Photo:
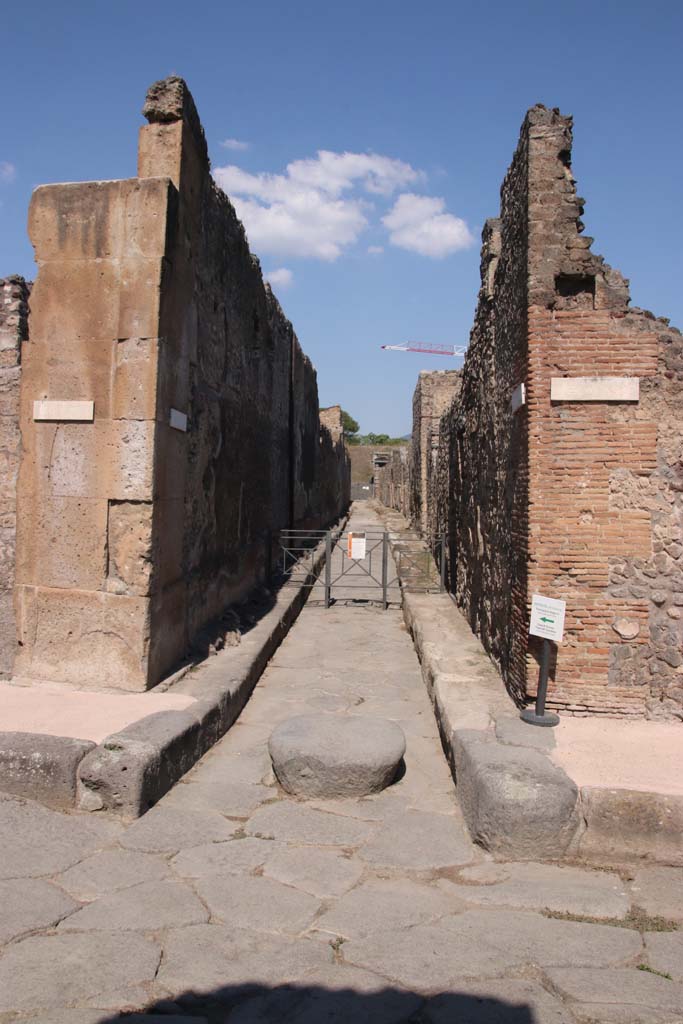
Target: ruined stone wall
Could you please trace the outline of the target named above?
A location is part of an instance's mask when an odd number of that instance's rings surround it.
[[[340,516],[348,507],[350,501],[351,485],[351,466],[349,453],[344,436],[341,406],[336,405],[320,411],[319,468],[317,475],[319,490],[318,504],[320,525],[324,527]]]
[[[270,561],[271,538],[281,527],[320,518],[321,469],[338,474],[338,466],[321,459],[316,374],[263,278],[232,205],[212,180],[203,130],[185,83],[173,77],[150,88],[144,111],[149,123],[140,130],[138,177],[127,181],[48,186],[35,191],[29,223],[39,268],[32,307],[30,354],[22,387],[22,426],[26,451],[21,469],[20,505],[25,517],[20,533],[17,592],[22,646],[19,671],[30,678],[137,689],[153,685],[182,658],[196,633],[261,580]],[[49,422],[34,422],[33,400],[94,401],[94,413],[76,420],[61,406]]]
[[[410,518],[411,510],[412,476],[411,478],[412,458],[411,446],[407,445],[389,449],[389,457],[385,466],[377,469],[375,477],[376,482],[375,495],[383,504],[402,513],[406,518]]]
[[[22,345],[28,338],[28,302],[30,287],[19,275],[0,279],[0,677],[9,677],[12,673],[16,649],[16,634],[14,605],[16,518],[16,480],[19,467],[21,444],[19,413]]]
[[[572,121],[556,112],[537,106],[528,112],[513,161],[502,187],[500,221],[489,221],[483,234],[481,290],[459,398],[442,420],[431,493],[435,530],[447,523],[449,536],[449,586],[502,673],[509,690],[520,700],[535,693],[541,642],[527,636],[530,597],[536,592],[567,601],[565,638],[551,671],[549,705],[573,712],[683,717],[683,389],[683,338],[664,321],[629,307],[628,283],[590,250],[592,240],[582,236],[583,200],[577,196],[571,169]],[[526,404],[518,405],[520,383],[526,386]]]
[[[438,435],[440,418],[459,391],[461,370],[449,371],[421,371],[413,397],[413,422],[411,448],[410,485],[410,517],[426,538],[430,533],[432,519],[429,504],[429,475],[434,457],[435,439]]]

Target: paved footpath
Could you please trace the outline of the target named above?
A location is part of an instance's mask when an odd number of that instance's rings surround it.
[[[236,1024],[358,1022],[377,1024],[566,1024],[573,1022],[672,1024],[683,1021],[683,930],[683,870],[653,867],[636,869],[630,874],[533,864],[495,864],[471,844],[461,818],[414,652],[399,611],[337,605],[328,610],[308,605],[267,669],[244,713],[226,737],[145,817],[127,827],[96,816],[60,814],[22,800],[0,799],[0,1024],[98,1024],[105,1021]],[[406,771],[400,780],[379,796],[341,801],[300,801],[279,791],[270,771],[266,742],[273,727],[287,717],[310,710],[384,716],[399,723],[407,736]]]

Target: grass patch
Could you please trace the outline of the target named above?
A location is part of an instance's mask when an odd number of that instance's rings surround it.
[[[587,915],[574,914],[567,912],[555,911],[545,908],[540,912],[546,917],[561,920],[595,924],[603,924],[608,926],[625,928],[641,932],[671,932],[679,930],[679,924],[675,921],[657,916],[652,916],[640,907],[634,906],[623,919],[613,918],[597,918]]]
[[[667,972],[659,971],[645,964],[637,964],[637,969],[669,980],[673,980],[671,975]]]

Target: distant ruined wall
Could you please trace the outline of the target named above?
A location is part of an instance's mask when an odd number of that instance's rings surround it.
[[[386,465],[376,470],[376,497],[386,506],[395,509],[403,514],[406,518],[410,518],[411,484],[411,472],[412,458],[411,445],[392,448],[388,453],[389,457]]]
[[[345,441],[341,406],[337,405],[320,410],[319,470],[317,475],[319,483],[319,522],[321,526],[326,526],[340,515],[349,506],[351,489],[351,466],[349,452]]]
[[[322,460],[315,372],[261,274],[230,201],[212,180],[204,135],[191,95],[181,78],[155,83],[148,92],[139,142],[138,177],[130,180],[40,187],[33,195],[29,225],[39,270],[31,305],[31,344],[22,387],[22,427],[25,451],[20,474],[17,602],[22,649],[16,670],[29,678],[71,682],[81,686],[141,689],[155,684],[182,659],[197,632],[264,578],[273,538],[281,527],[336,517],[342,509],[343,494],[322,511],[320,471],[342,475],[332,456]],[[33,421],[33,400],[94,401],[94,418],[72,419],[64,406],[46,422]],[[334,457],[344,460],[343,444]]]
[[[28,303],[30,287],[24,279],[17,275],[0,280],[0,677],[9,677],[12,673],[17,644],[14,605],[16,518],[16,482],[20,460],[21,440],[19,425],[19,411],[22,345],[28,338]]]
[[[432,490],[433,530],[446,523],[449,536],[449,584],[472,626],[497,664],[511,693],[520,701],[535,694],[541,643],[527,636],[528,612],[533,592],[567,601],[565,638],[551,671],[549,705],[571,712],[683,717],[683,337],[663,320],[629,306],[628,283],[590,250],[592,239],[581,236],[583,206],[571,173],[572,119],[540,106],[527,112],[517,149],[502,188],[500,220],[488,221],[483,234],[480,295],[459,397],[441,421]],[[513,410],[521,385],[526,385],[526,403]]]
[[[433,453],[433,440],[438,433],[440,418],[459,391],[461,370],[449,371],[422,371],[419,375],[413,398],[413,421],[411,451],[410,486],[410,516],[426,538],[430,530],[431,516],[429,505],[429,476]]]

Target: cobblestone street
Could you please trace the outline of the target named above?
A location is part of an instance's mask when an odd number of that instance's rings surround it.
[[[177,1022],[385,1022],[563,1024],[575,1021],[671,1023],[683,1020],[683,931],[683,871],[664,867],[639,867],[628,873],[528,863],[494,863],[471,844],[463,824],[416,656],[399,611],[341,605],[327,610],[308,605],[264,674],[240,719],[221,742],[149,814],[127,826],[92,815],[65,815],[13,798],[1,799],[0,1023],[97,1024],[139,1011],[127,1020]],[[272,776],[266,742],[275,725],[292,715],[310,711],[380,715],[399,723],[408,740],[404,776],[382,794],[361,799],[302,801],[285,795]]]

